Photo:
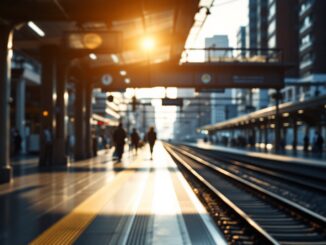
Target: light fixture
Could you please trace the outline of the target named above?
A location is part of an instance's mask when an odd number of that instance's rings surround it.
[[[125,78],[124,81],[127,85],[128,84],[131,82],[130,78]]]
[[[90,53],[89,55],[90,59],[95,60],[97,59],[97,55],[94,53]]]
[[[119,63],[119,57],[115,54],[111,54],[112,61],[115,63]]]
[[[142,41],[142,47],[144,50],[149,51],[153,49],[155,45],[155,42],[153,38],[149,37],[145,37]]]
[[[285,112],[287,113],[283,113],[283,117],[288,117],[289,115],[289,113]]]
[[[45,36],[45,32],[33,22],[31,21],[30,21],[27,23],[30,28],[36,33],[40,36],[43,37]]]
[[[121,76],[126,76],[127,72],[125,70],[121,70],[120,73]]]
[[[304,112],[304,110],[298,110],[298,114],[303,114]]]
[[[48,117],[49,116],[49,112],[46,110],[45,109],[42,113],[43,117]]]

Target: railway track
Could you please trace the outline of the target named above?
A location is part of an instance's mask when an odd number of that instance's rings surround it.
[[[233,159],[233,156],[229,154],[223,154],[212,151],[204,150],[183,145],[179,145],[180,148],[192,153],[193,154],[239,176],[272,192],[299,204],[304,207],[320,215],[325,216],[326,214],[326,181],[318,178],[313,175],[309,176],[309,169],[307,166],[307,170],[304,175],[299,172],[292,170],[290,173],[287,169],[277,168],[275,169],[268,164],[260,163],[261,164],[253,163],[250,159],[242,160]]]
[[[205,201],[207,206],[217,223],[224,232],[230,244],[283,244],[287,245],[302,244],[326,244],[326,218],[280,195],[270,191],[251,181],[238,175],[233,172],[217,166],[207,159],[200,157],[189,149],[177,147],[169,144],[164,144],[167,150],[185,172],[186,176],[193,186],[197,194]]]

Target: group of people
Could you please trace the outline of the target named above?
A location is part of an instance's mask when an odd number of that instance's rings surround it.
[[[124,147],[127,136],[127,134],[123,127],[122,123],[121,122],[115,131],[114,130],[113,136],[113,140],[115,145],[115,149],[114,156],[118,159],[116,160],[121,161],[124,150]],[[155,142],[157,137],[156,138],[156,133],[154,129],[154,127],[150,127],[148,131],[145,136],[144,141],[148,142],[150,147],[151,161],[153,157],[153,151]],[[131,145],[137,155],[137,152],[139,147],[140,141],[140,137],[136,129],[134,127],[130,136],[131,144]]]
[[[312,152],[318,153],[322,153],[323,149],[324,140],[322,136],[319,131],[316,131],[313,139],[312,150]],[[309,150],[310,140],[308,135],[307,133],[304,137],[303,142],[304,140],[304,152],[308,152]]]

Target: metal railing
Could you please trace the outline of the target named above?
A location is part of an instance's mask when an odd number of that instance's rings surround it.
[[[183,51],[181,59],[181,63],[194,62],[206,62],[210,63],[217,62],[227,62],[260,63],[279,63],[283,61],[283,55],[281,49],[264,49],[242,48],[188,48]]]

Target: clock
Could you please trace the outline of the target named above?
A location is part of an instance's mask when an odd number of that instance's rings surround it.
[[[205,73],[201,76],[201,80],[204,84],[208,84],[210,81],[211,83],[212,77],[210,74],[207,73]]]
[[[112,83],[113,79],[111,75],[107,74],[104,74],[101,79],[103,85],[108,86]]]

